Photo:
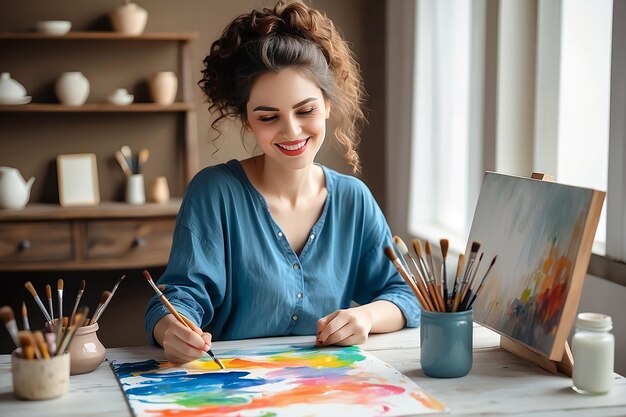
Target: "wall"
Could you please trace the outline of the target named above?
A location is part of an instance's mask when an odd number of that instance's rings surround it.
[[[26,178],[36,176],[31,201],[58,203],[54,160],[58,154],[92,152],[97,153],[101,196],[103,200],[122,200],[124,177],[113,158],[115,150],[126,143],[136,150],[147,146],[152,152],[145,171],[147,181],[159,175],[168,175],[173,196],[183,195],[180,148],[174,139],[181,125],[179,115],[130,114],[21,114],[0,112],[0,165],[17,167]],[[0,41],[0,72],[8,72],[26,87],[34,102],[56,102],[52,85],[62,71],[80,70],[91,80],[91,91],[88,102],[102,102],[114,88],[125,87],[135,94],[136,101],[149,101],[146,78],[154,71],[175,70],[176,47],[172,44],[101,42],[87,45],[61,41],[54,43]],[[307,2],[326,12],[350,43],[360,62],[368,97],[365,105],[369,123],[363,127],[360,152],[363,166],[362,178],[370,187],[381,205],[384,198],[384,59],[385,3],[374,0],[316,0]],[[3,283],[0,305],[10,304],[17,313],[22,300],[30,297],[22,285],[30,279],[42,296],[45,284],[55,284],[58,278],[65,279],[66,303],[72,302],[81,279],[87,279],[86,304],[94,309],[102,291],[111,287],[122,272],[128,275],[101,321],[100,336],[105,346],[114,346],[146,343],[143,328],[143,310],[150,293],[139,271],[74,272],[56,271],[29,273],[0,273]],[[212,42],[232,18],[253,8],[273,6],[274,1],[242,0],[187,0],[180,2],[161,0],[137,0],[138,4],[150,11],[146,31],[179,32],[198,32],[199,37],[193,46],[193,76],[199,80],[202,61]],[[123,1],[93,0],[86,2],[63,0],[51,2],[26,0],[18,2],[5,2],[0,18],[0,32],[32,30],[35,22],[42,20],[71,20],[74,30],[111,30],[106,15]],[[250,154],[242,145],[239,129],[233,125],[224,126],[222,139],[214,143],[215,134],[209,127],[211,119],[199,88],[194,88],[194,102],[198,114],[199,160],[201,166],[213,165],[233,158],[244,159]],[[328,142],[319,155],[319,161],[341,172],[351,172],[337,151]],[[0,352],[9,352],[11,344],[5,332],[0,332]],[[34,303],[29,299],[31,321],[42,324]],[[161,270],[155,269],[153,275],[158,276]]]

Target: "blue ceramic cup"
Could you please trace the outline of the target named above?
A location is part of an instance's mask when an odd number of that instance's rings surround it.
[[[473,359],[473,325],[472,310],[457,312],[432,312],[423,310],[421,314],[420,333],[420,361],[423,372],[428,376],[440,378],[452,378],[465,376],[471,370]]]

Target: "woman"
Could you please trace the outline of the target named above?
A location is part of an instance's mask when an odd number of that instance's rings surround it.
[[[332,136],[344,149],[346,158],[356,172],[360,168],[356,148],[356,124],[364,117],[359,107],[362,93],[361,78],[349,48],[325,15],[301,3],[279,4],[273,9],[255,10],[232,21],[211,48],[200,84],[210,103],[209,109],[218,115],[213,127],[226,118],[236,118],[255,138],[260,154],[244,161],[233,161],[202,170],[189,185],[178,217],[168,267],[158,283],[167,285],[166,295],[179,312],[196,324],[192,331],[179,324],[154,297],[146,311],[146,328],[153,341],[164,347],[168,361],[186,362],[197,358],[210,348],[211,340],[316,334],[317,345],[347,345],[364,343],[372,332],[388,332],[419,324],[419,308],[412,293],[383,254],[383,247],[390,244],[390,231],[382,213],[367,187],[355,177],[343,175],[313,162],[326,137],[326,121],[332,116],[337,123]],[[350,308],[352,300],[360,305]]]

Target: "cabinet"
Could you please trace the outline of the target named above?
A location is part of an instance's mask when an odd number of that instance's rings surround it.
[[[148,204],[136,206],[114,201],[104,201],[96,207],[64,208],[57,204],[44,204],[32,199],[23,210],[0,210],[0,271],[108,269],[135,268],[166,265],[175,219],[181,201],[178,197],[165,204]],[[141,102],[123,106],[101,103],[87,103],[81,106],[68,106],[55,103],[33,103],[22,105],[0,105],[0,114],[13,115],[35,125],[44,117],[57,114],[78,115],[85,114],[97,119],[93,124],[114,126],[121,119],[130,124],[144,114],[156,115],[173,114],[180,116],[181,124],[175,131],[175,147],[182,149],[182,167],[175,160],[170,163],[181,170],[182,184],[177,188],[182,189],[198,169],[197,125],[192,89],[195,84],[191,79],[191,42],[198,37],[196,33],[148,33],[138,36],[129,36],[111,32],[71,32],[64,36],[52,36],[36,33],[6,33],[0,33],[0,45],[19,43],[26,48],[30,44],[46,44],[46,48],[63,50],[62,44],[75,43],[84,48],[97,48],[99,44],[107,44],[107,52],[122,50],[128,45],[161,45],[174,42],[177,47],[177,59],[180,101],[169,105]],[[48,186],[56,181],[56,172],[48,170],[46,179],[38,178]],[[1,155],[0,165],[12,166],[11,155]],[[99,169],[118,169],[105,163],[98,157]],[[79,116],[70,122],[77,124],[82,120]],[[58,147],[59,143],[49,143],[50,148]],[[85,128],[85,136],[89,141],[89,129]],[[102,142],[92,144],[102,148]],[[123,65],[117,70],[125,71]],[[129,145],[133,145],[131,137]],[[74,153],[65,151],[58,153]]]

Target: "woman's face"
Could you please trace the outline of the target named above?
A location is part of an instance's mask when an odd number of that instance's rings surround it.
[[[326,127],[326,120],[329,116],[329,107],[325,100],[321,90],[314,82],[294,69],[286,69],[276,73],[266,73],[260,76],[253,85],[247,105],[247,120],[249,128],[255,136],[259,147],[270,160],[287,169],[301,169],[311,165],[324,140]]]

